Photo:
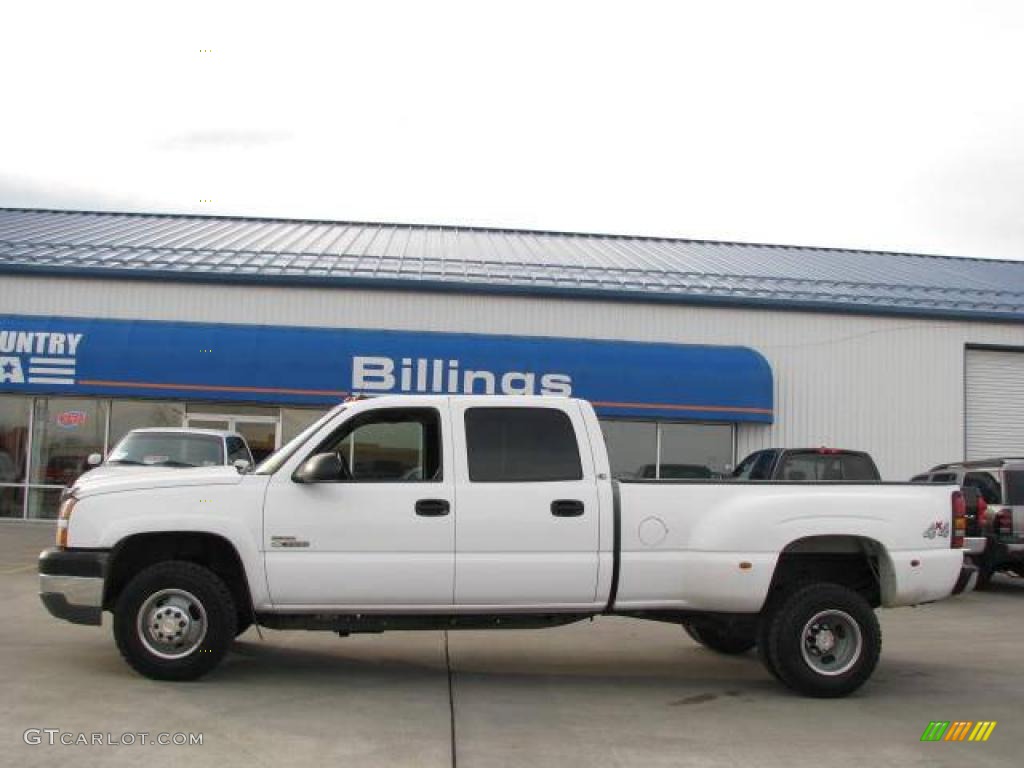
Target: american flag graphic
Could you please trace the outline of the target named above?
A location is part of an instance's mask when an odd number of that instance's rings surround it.
[[[34,356],[29,358],[29,363],[27,379],[28,383],[43,384],[59,384],[70,385],[75,384],[76,358],[72,356]]]

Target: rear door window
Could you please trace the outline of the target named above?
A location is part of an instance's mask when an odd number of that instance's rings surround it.
[[[582,480],[583,474],[577,438],[568,415],[557,408],[511,408],[479,407],[465,410],[465,423],[469,475],[471,482],[533,482]]]

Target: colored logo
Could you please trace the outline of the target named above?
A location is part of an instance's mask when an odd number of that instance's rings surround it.
[[[69,429],[74,429],[84,424],[87,419],[87,415],[85,411],[72,410],[59,413],[56,417],[56,424],[62,428]]]
[[[929,526],[923,533],[923,537],[929,539],[934,539],[937,537],[948,538],[950,534],[950,523],[943,521],[936,521]]]
[[[924,742],[945,741],[987,741],[991,735],[997,723],[996,721],[933,721],[928,724],[921,737],[920,741]]]

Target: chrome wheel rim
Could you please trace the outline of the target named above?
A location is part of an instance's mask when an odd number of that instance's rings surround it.
[[[805,663],[816,673],[827,676],[837,676],[849,671],[856,663],[862,654],[863,646],[863,637],[858,623],[848,614],[842,611],[832,609],[818,612],[805,624],[800,639],[802,655]]]
[[[172,660],[184,658],[197,650],[205,638],[208,626],[207,614],[202,604],[193,594],[181,589],[164,589],[153,594],[141,606],[137,616],[137,630],[140,640],[148,651],[161,659]]]

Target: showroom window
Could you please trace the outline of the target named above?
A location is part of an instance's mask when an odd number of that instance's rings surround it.
[[[281,408],[281,442],[283,446],[312,424],[325,413],[327,409],[297,408]]]
[[[5,396],[0,399],[0,517],[23,517],[24,487],[25,478],[31,403],[31,397]]]
[[[658,423],[652,422],[601,420],[601,426],[607,447],[613,478],[631,478],[643,476],[649,466],[652,470],[657,464]]]
[[[204,427],[236,430],[246,438],[256,461],[275,450],[282,432],[292,436],[322,416],[326,410],[319,408],[282,408],[252,404],[214,403],[153,400],[121,400],[69,397],[35,397],[3,394],[0,398],[0,518],[54,519],[57,514],[61,492],[90,468],[87,461],[91,452],[106,456],[130,430],[149,427]]]
[[[680,422],[655,422],[605,419],[600,422],[608,450],[613,478],[705,479],[726,476],[731,471],[733,458],[733,425]]]
[[[62,489],[72,484],[88,468],[87,459],[90,453],[103,453],[107,423],[108,401],[82,398],[38,398],[34,404],[28,502],[28,518],[55,518]]]
[[[134,429],[150,427],[181,427],[184,421],[185,407],[182,402],[154,401],[119,401],[111,403],[109,445],[112,449],[125,434]]]

